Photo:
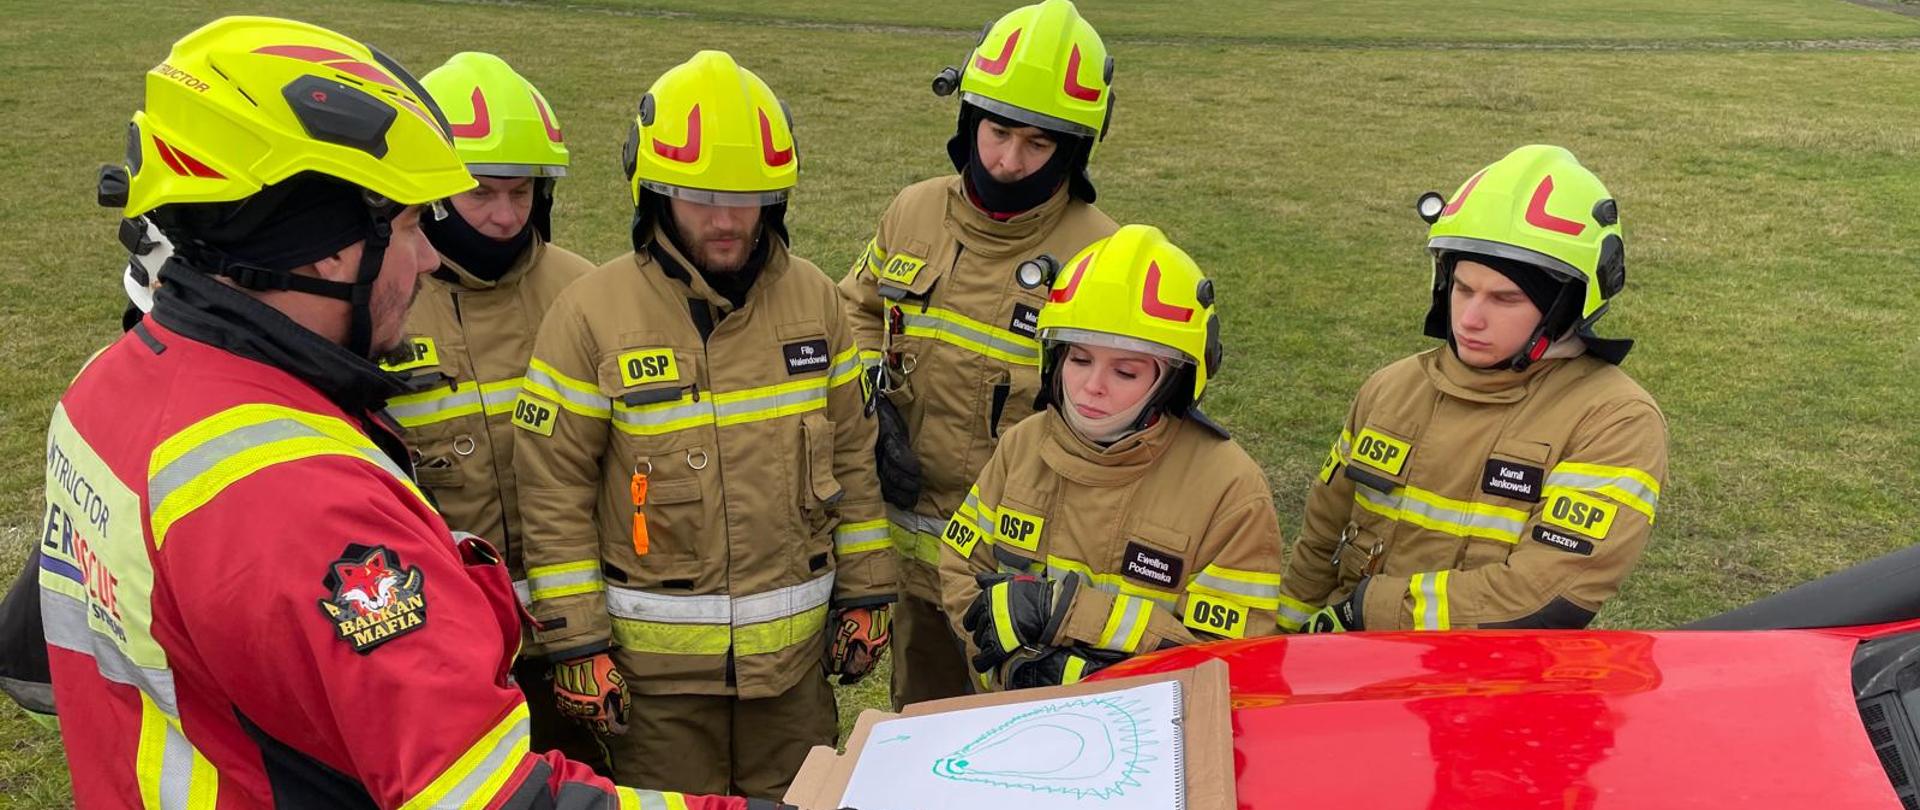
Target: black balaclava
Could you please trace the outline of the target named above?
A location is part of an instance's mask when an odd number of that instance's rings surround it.
[[[1573,326],[1578,314],[1578,301],[1584,290],[1583,285],[1568,282],[1533,264],[1503,257],[1481,254],[1457,252],[1446,254],[1443,258],[1449,293],[1458,263],[1465,260],[1483,264],[1515,283],[1542,315],[1542,319],[1527,342],[1509,362],[1510,369],[1520,370],[1538,359],[1553,341],[1566,334]],[[1457,351],[1451,331],[1451,319],[1448,313],[1446,323],[1447,337],[1450,347]]]
[[[536,236],[544,241],[548,238],[544,227],[536,221],[536,212],[530,213],[528,221],[519,232],[505,240],[494,239],[480,232],[456,210],[449,210],[446,216],[436,219],[429,216],[422,221],[423,229],[436,250],[471,275],[487,281],[496,281],[505,275],[523,255]],[[542,180],[551,183],[551,179],[537,178],[534,182],[534,208],[539,210],[542,197],[546,195],[550,211],[550,185],[545,189],[541,188]]]
[[[989,213],[1005,215],[1020,213],[1037,207],[1053,196],[1077,164],[1083,165],[1090,139],[1047,130],[1056,142],[1056,149],[1046,164],[1029,176],[1010,184],[996,181],[980,162],[976,134],[980,121],[989,120],[1009,128],[1025,127],[1029,124],[963,103],[957,133],[949,143],[949,155],[962,173],[975,197]]]

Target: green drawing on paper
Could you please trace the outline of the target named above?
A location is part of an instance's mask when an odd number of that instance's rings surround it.
[[[933,774],[945,779],[1036,792],[1105,799],[1125,795],[1128,788],[1142,788],[1141,777],[1150,775],[1149,763],[1157,761],[1145,751],[1158,743],[1144,704],[1135,700],[1093,697],[1049,705],[1014,716],[932,764]]]

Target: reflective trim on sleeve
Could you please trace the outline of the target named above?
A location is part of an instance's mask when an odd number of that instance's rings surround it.
[[[882,365],[884,360],[884,353],[877,351],[863,351],[859,351],[859,360],[863,368],[873,368]]]
[[[439,387],[426,391],[399,396],[388,401],[386,410],[405,428],[412,428],[474,414],[493,416],[510,413],[525,381],[524,376],[511,379],[474,384],[468,383],[457,388]]]
[[[512,587],[515,593],[517,600],[523,606],[530,606],[532,601],[530,585],[527,579],[519,579],[512,582]]]
[[[1177,594],[1161,592],[1143,587],[1120,575],[1114,574],[1095,574],[1087,564],[1049,554],[1046,560],[1045,576],[1052,581],[1060,581],[1069,573],[1076,573],[1099,590],[1112,594],[1124,594],[1144,599],[1170,609],[1177,605],[1179,598]]]
[[[170,669],[140,666],[133,661],[104,626],[96,629],[89,626],[90,611],[83,588],[77,591],[68,585],[73,582],[61,574],[50,574],[47,562],[55,560],[43,555],[40,597],[41,620],[46,644],[93,658],[99,674],[106,680],[135,688],[154,703],[162,713],[176,718],[179,714],[174,676]]]
[[[837,387],[858,379],[863,367],[862,354],[856,346],[850,346],[834,357],[834,363],[829,371],[828,378],[830,387]]]
[[[210,810],[216,806],[218,779],[216,768],[186,739],[176,718],[163,711],[143,690],[139,695],[141,702],[141,720],[136,755],[136,776],[144,807],[165,810]]]
[[[1316,609],[1309,605],[1282,594],[1278,596],[1276,612],[1279,626],[1289,632],[1297,632],[1311,617]]]
[[[1001,583],[990,588],[990,601],[997,641],[1003,653],[1018,650],[1021,646],[1019,640],[1012,632],[1013,624],[1010,607],[1010,588]]]
[[[255,403],[233,407],[202,419],[162,442],[151,455],[148,488],[154,546],[158,550],[172,525],[232,485],[269,466],[314,457],[332,455],[360,459],[382,470],[430,507],[430,503],[405,472],[396,466],[364,433],[340,419],[277,405]]]
[[[995,509],[983,503],[979,497],[976,484],[956,512],[956,518],[963,523],[971,523],[977,530],[981,539],[990,545],[994,545],[994,535],[997,530],[998,515]]]
[[[1115,595],[1113,605],[1096,645],[1100,648],[1128,653],[1136,652],[1147,626],[1152,604],[1147,600],[1123,594]]]
[[[842,523],[834,529],[834,543],[836,555],[845,556],[867,552],[884,550],[892,546],[892,538],[889,529],[889,522],[885,519],[852,523]]]
[[[1356,506],[1390,519],[1457,536],[1488,539],[1517,544],[1529,518],[1526,512],[1505,507],[1454,500],[1410,486],[1397,487],[1390,493],[1384,493],[1367,486],[1356,486],[1354,495]]]
[[[555,402],[565,409],[585,417],[604,419],[610,416],[611,406],[609,398],[603,395],[597,385],[569,377],[536,357],[531,359],[524,381],[525,390]]]
[[[1276,572],[1251,571],[1210,564],[1187,585],[1187,591],[1207,593],[1228,598],[1257,609],[1275,610],[1279,605],[1281,586],[1281,575]]]
[[[529,568],[527,580],[527,600],[543,600],[578,594],[602,591],[606,589],[599,560],[584,560]]]
[[[620,810],[688,810],[683,794],[643,790],[625,787],[616,787]]]
[[[524,702],[517,702],[504,718],[475,742],[421,791],[403,804],[401,809],[469,807],[486,806],[507,782],[529,751],[528,730],[528,708]]]
[[[1409,592],[1412,598],[1412,613],[1416,630],[1450,630],[1451,626],[1447,589],[1451,570],[1415,573],[1410,581]]]
[[[1545,488],[1560,487],[1589,491],[1609,496],[1626,506],[1640,512],[1653,523],[1661,490],[1659,483],[1652,475],[1634,468],[1572,462],[1562,462],[1551,470],[1545,480]]]
[[[1040,348],[1037,340],[1014,332],[989,325],[950,310],[929,307],[924,310],[914,310],[903,312],[903,327],[906,335],[939,340],[989,358],[1018,365],[1039,366]]]
[[[945,528],[946,521],[924,516],[888,505],[887,511],[891,542],[894,548],[902,557],[936,567],[940,561],[941,535]]]

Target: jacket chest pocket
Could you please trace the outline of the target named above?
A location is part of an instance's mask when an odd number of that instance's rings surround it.
[[[1191,535],[1186,532],[1143,521],[1123,533],[1117,565],[1114,570],[1124,582],[1165,596],[1169,601],[1175,598],[1188,577],[1200,573],[1193,570]]]
[[[1466,542],[1460,557],[1460,567],[1465,570],[1504,562],[1522,537],[1530,517],[1544,497],[1545,479],[1555,448],[1550,443],[1514,438],[1501,438],[1494,444],[1481,472],[1476,500],[1482,504],[1480,511],[1486,524],[1484,533]]]
[[[704,541],[708,524],[707,487],[702,475],[710,460],[704,447],[696,445],[660,456],[632,455],[634,471],[647,477],[643,503],[636,509],[645,526],[647,548],[643,555],[636,544],[607,558],[630,581],[620,581],[620,575],[611,576],[620,584],[653,587],[683,583],[690,587],[704,569]],[[619,512],[632,512],[631,481],[621,481],[619,502],[626,507]]]

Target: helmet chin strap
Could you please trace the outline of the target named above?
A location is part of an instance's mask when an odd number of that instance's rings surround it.
[[[355,280],[349,293],[350,321],[347,349],[356,355],[374,360],[372,342],[371,299],[376,281],[382,270],[386,250],[392,238],[391,217],[383,207],[368,205],[369,232],[364,244]]]
[[[1580,290],[1578,285],[1564,283],[1548,312],[1543,314],[1538,324],[1520,350],[1505,363],[1506,367],[1513,371],[1523,371],[1542,358],[1552,346],[1555,338],[1552,333],[1563,333],[1567,330],[1561,323],[1576,291]],[[1455,350],[1457,357],[1457,344]]]

